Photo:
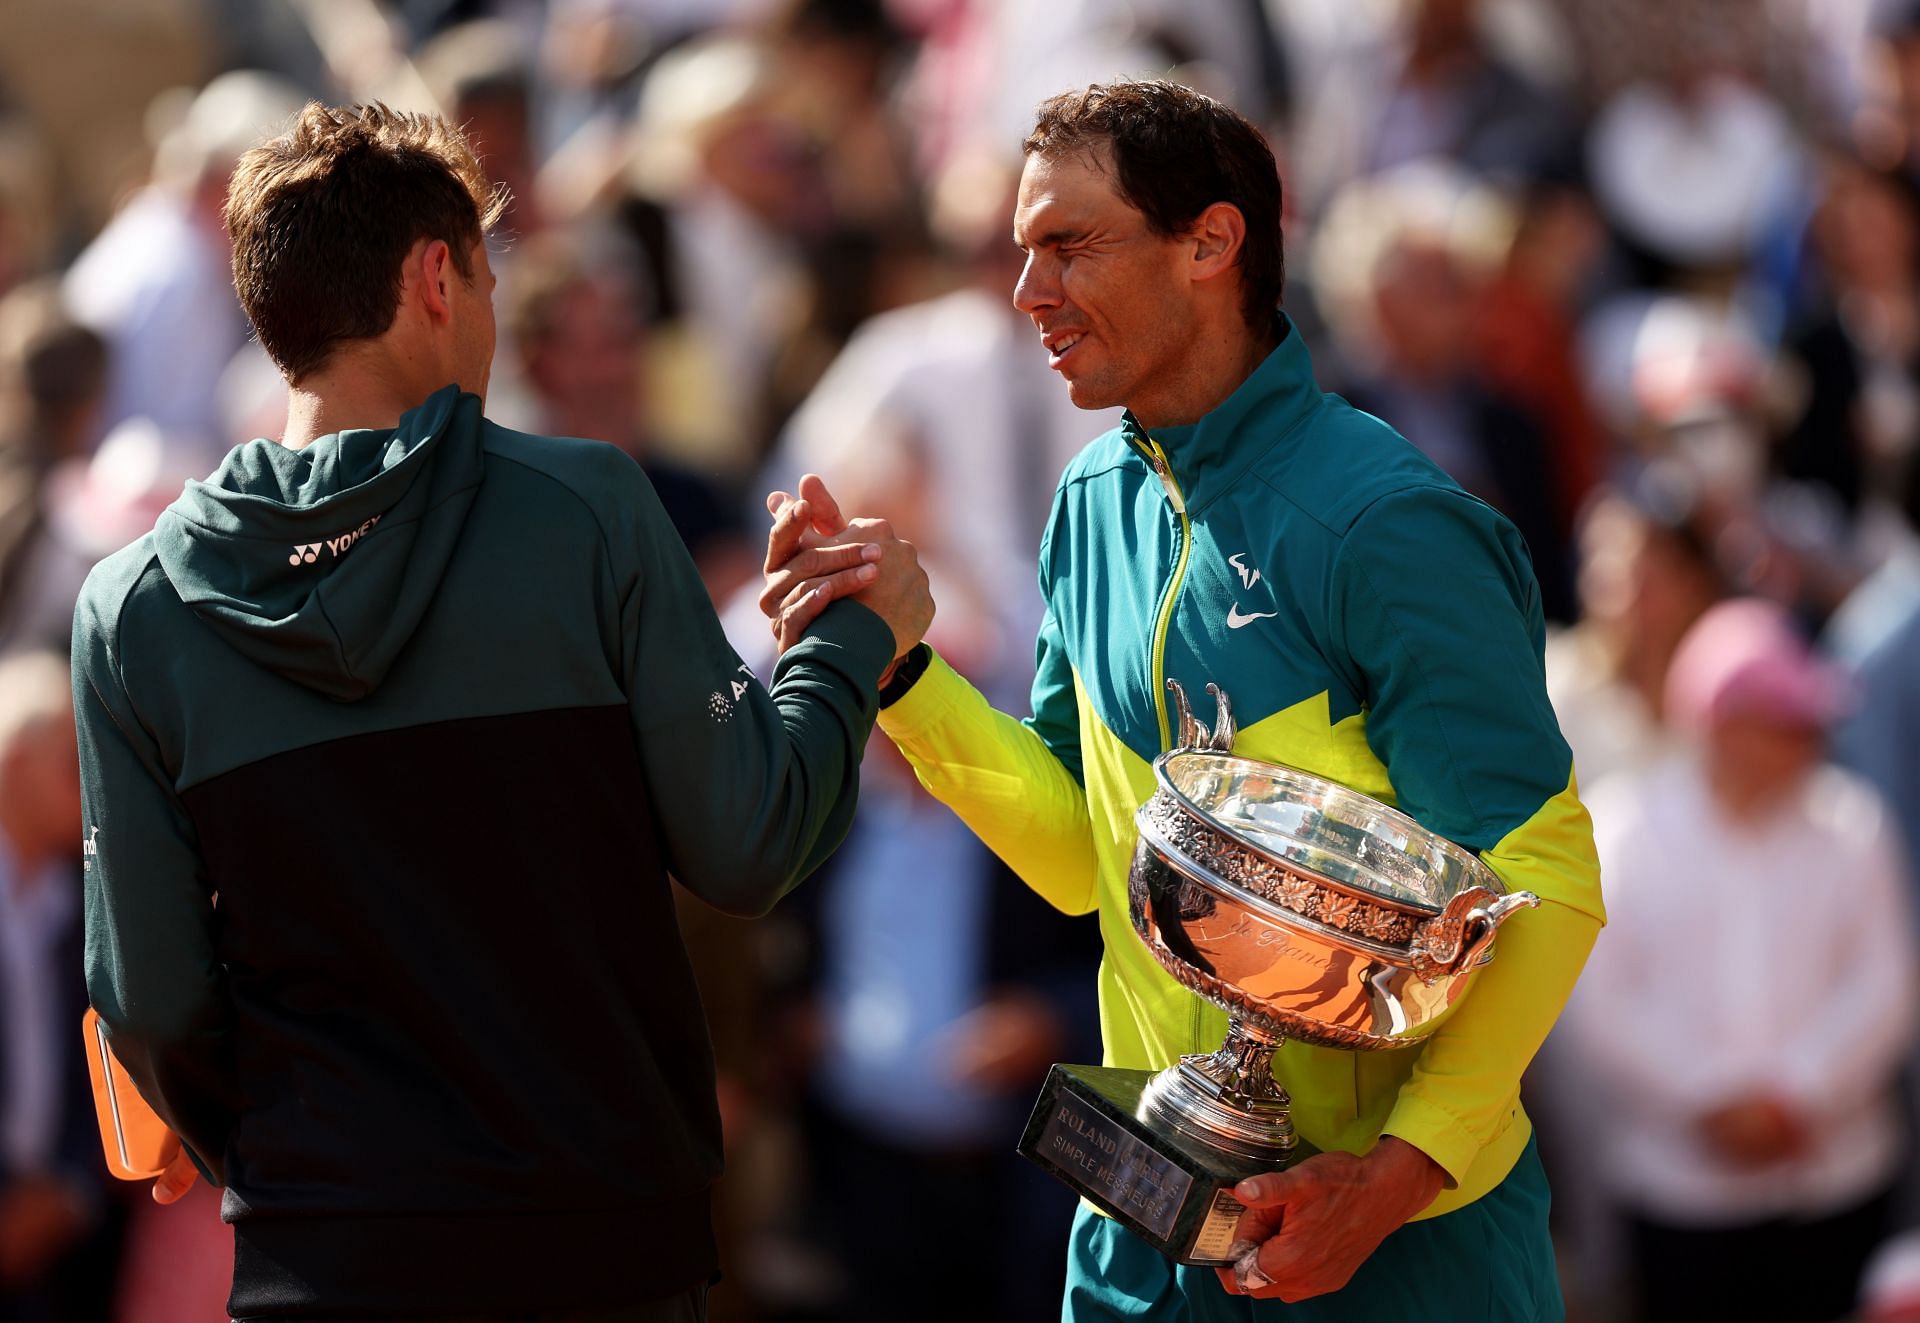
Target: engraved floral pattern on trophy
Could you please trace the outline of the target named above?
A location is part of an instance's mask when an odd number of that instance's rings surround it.
[[[1231,840],[1185,813],[1170,794],[1160,790],[1149,801],[1143,812],[1173,847],[1210,870],[1303,917],[1383,943],[1406,946],[1415,935],[1416,917],[1348,894]]]

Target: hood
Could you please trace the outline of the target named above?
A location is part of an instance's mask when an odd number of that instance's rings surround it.
[[[432,600],[462,531],[482,475],[482,403],[449,385],[403,416],[394,429],[354,430],[322,437],[300,451],[259,439],[235,448],[208,481],[191,481],[154,527],[158,560],[182,600],[230,645],[262,666],[339,701],[356,701],[376,689],[409,640]]]

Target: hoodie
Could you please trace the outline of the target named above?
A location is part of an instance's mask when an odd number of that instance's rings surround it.
[[[73,656],[87,830],[86,959],[89,992],[130,1075],[225,1194],[222,1214],[235,1228],[235,1317],[604,1307],[687,1289],[715,1271],[707,1192],[721,1165],[710,1043],[667,886],[669,873],[718,908],[756,915],[825,858],[846,832],[891,632],[864,606],[836,602],[762,685],[727,646],[693,566],[639,467],[608,444],[516,434],[484,420],[479,399],[447,387],[389,429],[340,432],[297,452],[262,439],[237,448],[208,481],[191,483],[150,534],[96,567],[76,609]]]

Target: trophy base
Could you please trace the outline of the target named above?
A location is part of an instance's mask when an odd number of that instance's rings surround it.
[[[1239,1180],[1258,1173],[1285,1169],[1318,1151],[1303,1141],[1259,1158],[1214,1147],[1187,1130],[1176,1130],[1166,1121],[1146,1118],[1141,1097],[1159,1072],[1057,1064],[1050,1069],[1017,1150],[1173,1260],[1187,1265],[1220,1266],[1232,1262],[1228,1255],[1244,1208],[1231,1192]]]

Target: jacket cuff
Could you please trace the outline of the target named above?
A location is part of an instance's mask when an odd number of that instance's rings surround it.
[[[1442,1168],[1446,1176],[1445,1189],[1452,1189],[1458,1186],[1485,1146],[1461,1120],[1428,1099],[1403,1093],[1396,1103],[1382,1131],[1383,1136],[1392,1135],[1418,1148]]]
[[[879,678],[894,658],[895,640],[891,629],[872,609],[849,599],[839,599],[830,604],[803,634],[801,639],[776,663],[776,675],[793,662],[803,661],[832,668],[854,683],[869,700],[877,695]]]
[[[970,689],[968,683],[928,645],[930,658],[922,674],[894,703],[880,709],[878,723],[882,730],[897,743],[908,742],[936,727]]]

